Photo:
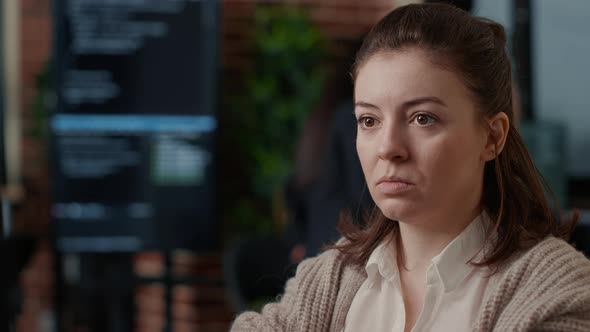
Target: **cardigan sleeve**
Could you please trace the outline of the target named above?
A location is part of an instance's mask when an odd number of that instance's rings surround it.
[[[280,296],[277,302],[266,304],[260,313],[252,311],[248,311],[241,314],[236,318],[232,325],[231,332],[260,332],[291,331],[297,318],[297,298],[302,284],[302,280],[306,280],[310,270],[314,265],[318,264],[322,256],[314,258],[306,259],[299,264],[295,276],[287,281],[284,294]]]
[[[475,330],[480,331],[581,331],[590,331],[590,264],[587,258],[562,240],[554,238],[548,238],[534,248],[518,258],[506,272],[501,273],[497,286],[489,290],[490,295],[480,315],[480,324]]]
[[[297,282],[296,278],[292,278],[287,283],[285,292],[278,302],[274,303],[270,303],[264,306],[261,313],[250,311],[240,314],[235,320],[231,329],[232,332],[255,332],[259,331],[263,332],[278,331],[287,331],[287,323],[288,317],[292,310],[294,303],[293,298],[295,295],[297,287]]]
[[[557,317],[553,317],[550,319],[541,323],[532,330],[538,332],[585,332],[590,331],[590,320],[587,313],[586,317],[574,315],[575,314],[568,314]]]
[[[558,280],[554,280],[553,283],[558,284],[559,288],[544,287],[545,294],[538,296],[548,301],[537,309],[537,315],[543,317],[543,311],[551,313],[532,327],[533,331],[547,331],[556,332],[560,331],[575,332],[581,332],[590,331],[590,290],[588,286],[590,283],[590,261],[580,253],[570,250],[571,254],[567,260],[563,260],[562,267],[567,267],[558,269],[561,273],[556,275]]]

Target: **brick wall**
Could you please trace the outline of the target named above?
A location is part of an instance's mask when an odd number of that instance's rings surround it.
[[[22,125],[23,125],[21,174],[25,180],[25,193],[24,200],[15,206],[14,214],[15,222],[15,229],[38,234],[46,234],[48,229],[49,201],[48,178],[45,154],[45,142],[31,136],[30,132],[33,124],[31,109],[32,102],[36,92],[36,77],[42,71],[49,56],[51,41],[51,9],[49,0],[18,0],[21,6],[21,18],[20,22],[21,34],[21,58],[20,69],[22,85],[21,89]],[[20,282],[24,298],[20,317],[17,322],[17,332],[37,332],[46,331],[52,305],[53,273],[51,250],[47,242],[39,244],[38,250],[22,273]]]
[[[346,56],[350,45],[364,34],[375,23],[401,1],[391,0],[296,0],[274,1],[248,0],[223,0],[222,13],[223,59],[222,63],[225,76],[242,72],[249,64],[251,60],[250,53],[252,45],[252,23],[255,6],[261,4],[288,3],[303,9],[307,11],[312,21],[320,30],[328,42],[328,56],[336,58]]]
[[[32,130],[36,122],[31,107],[36,94],[36,83],[37,77],[44,69],[49,57],[51,44],[51,4],[49,0],[20,0],[21,8],[21,69],[21,99],[23,134],[21,157],[22,155],[22,168],[21,173],[24,179],[25,191],[24,201],[15,208],[15,219],[16,229],[42,234],[47,232],[49,209],[48,172],[46,157],[46,141],[33,135]]]
[[[38,233],[46,233],[49,219],[49,205],[48,174],[46,156],[46,142],[30,134],[34,119],[31,110],[32,102],[36,95],[36,78],[43,69],[48,59],[52,40],[51,0],[18,0],[21,5],[21,43],[22,103],[23,129],[22,174],[26,181],[25,199],[15,213],[17,228]],[[284,0],[308,11],[312,20],[321,30],[328,42],[328,55],[335,60],[345,57],[351,44],[366,32],[371,26],[397,3],[408,2],[399,0]],[[223,82],[240,82],[230,78],[237,77],[248,67],[251,60],[252,16],[256,3],[277,3],[282,1],[230,0],[221,0],[222,4],[222,23],[223,53],[222,58]],[[51,303],[51,260],[48,247],[43,245],[23,275],[23,288],[25,296],[23,314],[19,320],[18,331],[42,331],[42,314],[47,311]],[[238,87],[229,85],[229,89]]]

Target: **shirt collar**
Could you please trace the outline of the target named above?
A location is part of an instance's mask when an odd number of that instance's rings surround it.
[[[464,229],[461,234],[451,241],[443,251],[432,259],[432,264],[431,269],[436,270],[446,293],[454,290],[473,268],[468,262],[473,258],[476,260],[483,256],[483,251],[479,252],[484,242],[486,235],[487,214],[483,212]],[[374,250],[370,256],[365,267],[369,283],[369,287],[373,287],[378,280],[389,280],[399,275],[396,253],[395,242],[388,237],[380,243]]]
[[[381,279],[388,280],[394,277],[398,274],[397,260],[396,256],[395,243],[391,238],[385,238],[373,251],[369,258],[365,267],[369,282],[369,287],[373,287],[376,281]]]
[[[444,287],[445,292],[449,292],[455,289],[474,267],[468,263],[472,259],[476,261],[484,255],[482,248],[486,237],[487,214],[483,212],[466,227],[461,234],[449,243],[441,253],[432,259],[432,268],[437,270]]]

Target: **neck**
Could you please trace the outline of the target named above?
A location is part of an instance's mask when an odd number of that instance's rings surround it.
[[[400,242],[401,242],[399,247],[402,251],[402,265],[409,270],[425,271],[431,263],[431,259],[441,253],[444,248],[454,239],[482,212],[479,208],[471,211],[463,216],[455,215],[449,216],[445,218],[431,218],[438,222],[411,223],[399,222]]]

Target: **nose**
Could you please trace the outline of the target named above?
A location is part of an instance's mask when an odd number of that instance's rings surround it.
[[[380,134],[378,152],[379,158],[383,160],[394,161],[392,160],[400,161],[404,161],[408,159],[409,155],[408,147],[406,143],[406,139],[403,128],[400,128],[393,125],[383,126]]]

